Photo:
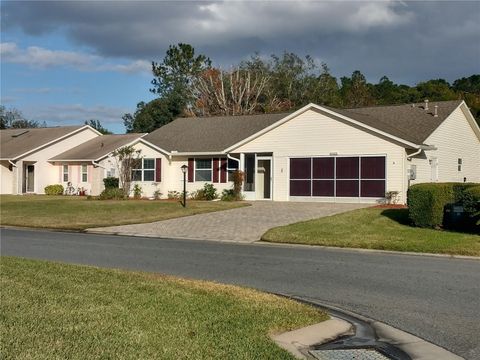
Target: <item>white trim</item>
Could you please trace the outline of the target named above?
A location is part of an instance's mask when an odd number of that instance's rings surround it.
[[[255,173],[255,196],[256,200],[273,200],[273,156],[256,156],[256,167],[257,169]],[[270,191],[270,197],[268,198],[261,198],[257,199],[256,196],[257,189],[258,183],[257,179],[258,173],[258,161],[260,161],[261,160],[268,160],[270,163],[270,185],[269,183]]]
[[[145,134],[135,139],[128,143],[121,146],[116,149],[93,160],[93,161],[98,162],[105,158],[110,156],[115,150],[128,146],[132,146],[138,143],[141,143],[154,149],[165,155],[166,155],[170,156],[169,152],[151,143],[144,139],[142,137],[148,134]],[[88,160],[92,162],[92,159]]]
[[[101,136],[102,135],[100,132],[88,125],[85,125],[73,131],[55,139],[49,142],[28,151],[24,153],[13,158],[11,159],[16,160],[17,160],[41,149],[50,146],[50,145],[62,140],[73,135],[82,131],[88,128],[96,133]]]
[[[395,136],[350,118],[318,105],[311,103],[283,118],[271,125],[244,139],[231,146],[224,150],[224,152],[231,152],[235,149],[245,144],[270,131],[290,120],[309,110],[314,109],[333,115],[365,129],[388,138],[395,141],[414,148],[419,148],[423,144],[416,144],[401,138]]]

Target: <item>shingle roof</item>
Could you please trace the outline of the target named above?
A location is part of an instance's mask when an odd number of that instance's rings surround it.
[[[0,158],[5,159],[14,159],[21,155],[71,133],[85,126],[69,126],[45,128],[19,129],[10,129],[0,130]]]
[[[287,113],[271,113],[273,114],[209,117],[179,118],[168,124],[158,129],[144,137],[145,140],[167,151],[190,152],[221,152],[227,148],[269,126],[288,115]]]
[[[105,135],[99,136],[77,146],[50,159],[51,160],[67,160],[71,161],[86,160],[96,160],[123,146],[128,144],[144,135],[145,134],[131,133],[130,134],[118,135]]]
[[[375,128],[405,140],[418,144],[422,144],[445,119],[461,104],[462,100],[451,101],[429,102],[429,110],[425,110],[424,103],[416,104],[408,104],[388,106],[381,106],[347,109],[342,109],[328,108],[331,110]],[[436,104],[438,107],[438,117],[433,116],[434,108]]]
[[[179,118],[147,135],[144,139],[167,151],[190,152],[220,152],[258,132],[289,115],[291,113],[278,113],[274,114],[268,114],[241,116],[224,116],[199,118]],[[428,112],[424,108],[424,103],[387,106],[380,106],[349,109],[325,108],[379,130],[415,144],[422,144],[435,129],[450,115],[452,111],[460,105],[462,101],[456,101],[430,102]],[[433,117],[434,105],[438,105],[438,117]]]

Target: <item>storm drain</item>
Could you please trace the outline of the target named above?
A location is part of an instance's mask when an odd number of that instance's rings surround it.
[[[336,350],[313,350],[309,352],[315,359],[322,360],[391,360],[379,352],[373,349],[338,349]]]

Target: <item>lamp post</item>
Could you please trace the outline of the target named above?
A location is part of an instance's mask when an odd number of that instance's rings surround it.
[[[188,166],[187,165],[183,165],[182,164],[181,169],[183,173],[183,201],[182,205],[185,209],[186,205],[186,176],[188,168]]]

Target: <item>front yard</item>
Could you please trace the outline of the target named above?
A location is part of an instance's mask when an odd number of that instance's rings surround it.
[[[263,235],[262,240],[270,242],[288,243],[342,247],[418,252],[480,256],[480,236],[478,235],[412,227],[408,225],[408,209],[394,209],[366,208],[332,216],[271,229]]]
[[[0,352],[5,359],[86,359],[90,358],[135,359],[292,359],[289,354],[275,345],[269,338],[269,334],[290,330],[326,320],[326,314],[311,307],[254,290],[202,281],[196,281],[152,274],[100,269],[92,267],[1,257],[1,315],[0,320],[2,337]]]
[[[72,230],[82,230],[87,228],[152,222],[202,213],[229,209],[247,205],[243,202],[205,201],[188,201],[185,209],[178,201],[148,200],[88,200],[84,197],[72,196],[62,196],[28,195],[24,196],[2,195],[0,199],[0,219],[1,225],[20,226]]]

